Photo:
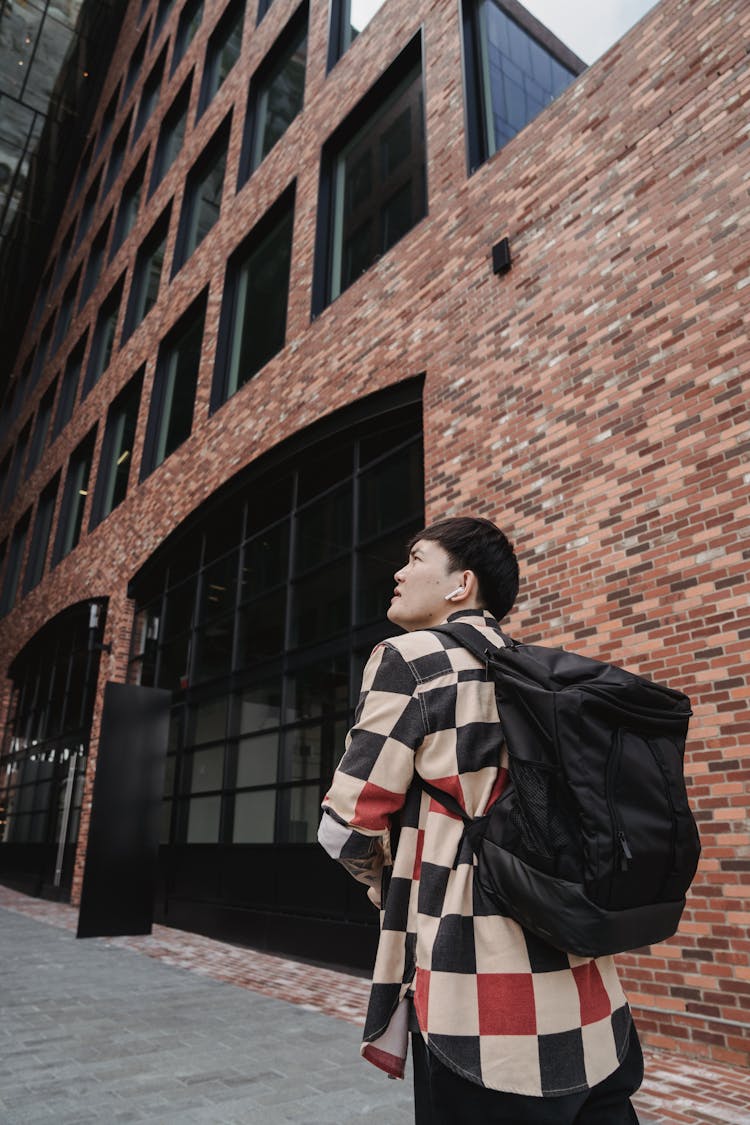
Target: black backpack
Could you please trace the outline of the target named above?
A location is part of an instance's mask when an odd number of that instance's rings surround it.
[[[469,625],[454,623],[431,630],[453,638],[481,660],[492,677],[509,759],[510,784],[484,816],[472,819],[450,795],[420,778],[419,785],[462,821],[476,858],[475,879],[497,912],[514,919],[548,943],[565,952],[587,957],[618,953],[659,942],[676,932],[701,851],[698,832],[688,804],[683,772],[683,754],[691,708],[687,696],[611,665],[563,650],[521,644],[503,635],[506,647],[488,648],[484,637]]]

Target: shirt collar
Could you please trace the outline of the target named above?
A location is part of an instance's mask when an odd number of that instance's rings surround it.
[[[456,622],[464,620],[471,624],[475,624],[482,623],[490,627],[499,628],[498,623],[489,610],[483,609],[465,609],[454,612],[448,616],[447,622]]]

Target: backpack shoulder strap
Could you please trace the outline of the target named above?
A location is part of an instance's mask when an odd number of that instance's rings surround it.
[[[473,823],[473,819],[465,811],[454,797],[445,791],[433,785],[415,772],[414,777],[418,786],[426,792],[435,800],[445,808],[459,817],[467,826]]]

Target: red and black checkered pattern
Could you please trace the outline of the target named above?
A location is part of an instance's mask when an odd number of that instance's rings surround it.
[[[627,1049],[631,1017],[611,958],[588,959],[560,953],[497,912],[473,882],[473,857],[460,820],[411,783],[415,772],[455,797],[471,816],[481,815],[509,783],[494,686],[475,657],[447,636],[419,630],[390,640],[376,647],[365,670],[356,719],[325,802],[319,837],[325,849],[370,888],[370,897],[381,906],[381,930],[362,1053],[385,1070],[402,1076],[406,1049],[405,996],[412,991],[419,1027],[430,1049],[450,1068],[470,1080],[494,1089],[532,1096],[556,1096],[585,1090],[610,1075]],[[497,623],[487,611],[455,614],[449,620],[465,620],[479,630],[491,646],[502,645]]]

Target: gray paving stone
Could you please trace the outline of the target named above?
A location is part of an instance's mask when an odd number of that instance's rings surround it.
[[[0,999],[0,1122],[4,1125],[146,1125],[319,1125],[325,1121],[343,1120],[382,1125],[407,1125],[413,1120],[410,1083],[393,1083],[359,1058],[359,1029],[349,1023],[145,957],[100,939],[77,940],[72,934],[0,908],[0,959],[4,977]]]

